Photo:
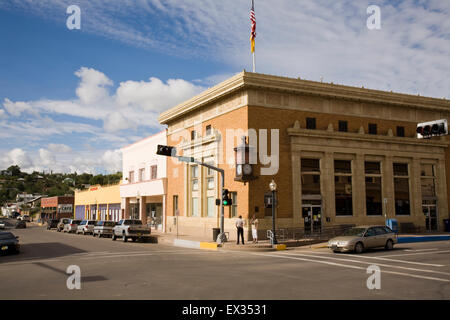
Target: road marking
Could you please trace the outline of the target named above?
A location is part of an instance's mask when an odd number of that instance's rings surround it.
[[[434,249],[404,249],[404,251],[410,251],[414,252],[427,251],[440,250],[436,248],[432,248]]]
[[[348,259],[339,258],[328,256],[306,255],[308,254],[298,254],[292,253],[294,254],[288,254],[286,255],[302,256],[318,258],[325,259],[330,259],[335,260],[352,262],[368,264],[373,264],[373,262],[364,261]],[[383,264],[377,263],[378,266],[381,266],[391,268],[396,268],[414,271],[440,274],[450,276],[450,273],[435,271],[433,270],[412,268],[393,265]]]
[[[356,266],[337,263],[326,261],[322,261],[304,258],[295,257],[289,256],[284,255],[286,254],[280,254],[276,255],[274,254],[252,253],[248,253],[248,254],[274,257],[288,259],[303,261],[337,266],[354,269],[366,270],[366,268]],[[400,272],[383,270],[382,273],[386,273],[400,275],[415,278],[438,281],[442,282],[446,282],[450,283],[450,280],[446,279],[431,277]]]
[[[449,253],[450,251],[450,250],[445,250],[447,251],[434,251],[422,252],[410,253],[404,254],[386,255],[385,255],[380,256],[384,258],[387,257],[406,256],[417,255],[434,254]]]
[[[443,267],[446,265],[437,264],[425,263],[421,262],[409,261],[394,259],[389,259],[384,257],[386,256],[381,257],[365,256],[359,256],[347,254],[343,254],[343,255],[348,256],[350,256],[363,259],[365,258],[370,259],[374,259],[386,261],[396,262],[408,264],[412,264],[419,265],[437,267]]]

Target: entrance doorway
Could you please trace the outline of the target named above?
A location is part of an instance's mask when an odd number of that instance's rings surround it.
[[[304,220],[304,229],[305,233],[316,233],[321,232],[322,224],[322,209],[321,204],[303,204],[302,207],[302,216]]]
[[[437,208],[436,203],[423,203],[422,208],[426,221],[426,230],[429,231],[437,231],[438,229],[438,221]]]

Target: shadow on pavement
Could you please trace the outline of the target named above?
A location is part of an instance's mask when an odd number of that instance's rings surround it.
[[[21,261],[25,260],[42,259],[48,259],[55,258],[77,254],[88,252],[72,246],[59,243],[33,243],[31,244],[21,244],[20,253],[11,255],[0,255],[0,263]]]
[[[44,263],[40,262],[36,262],[32,264],[34,264],[39,266],[53,271],[61,274],[65,276],[69,276],[70,274],[67,273],[63,270],[56,268]],[[104,281],[109,279],[103,276],[81,276],[81,282],[89,282]]]

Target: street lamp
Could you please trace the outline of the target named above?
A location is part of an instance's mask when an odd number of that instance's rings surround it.
[[[272,238],[272,242],[271,244],[273,245],[278,243],[276,239],[275,230],[275,201],[276,197],[277,185],[273,179],[272,180],[269,185],[269,187],[272,193]]]

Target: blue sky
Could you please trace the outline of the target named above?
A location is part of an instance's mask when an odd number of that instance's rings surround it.
[[[27,171],[38,170],[100,172],[120,170],[120,147],[163,129],[156,121],[159,113],[244,69],[251,70],[249,46],[250,23],[249,18],[250,0],[219,1],[215,0],[124,0],[120,1],[88,0],[73,1],[57,0],[2,0],[0,7],[0,168],[16,163]],[[258,72],[319,81],[320,77],[329,82],[436,97],[450,97],[450,1],[424,0],[371,1],[331,0],[289,0],[279,1],[255,0],[257,26],[256,52]],[[81,30],[69,30],[66,26],[67,6],[77,4],[81,10]],[[381,30],[367,30],[367,7],[373,3],[381,7]]]

